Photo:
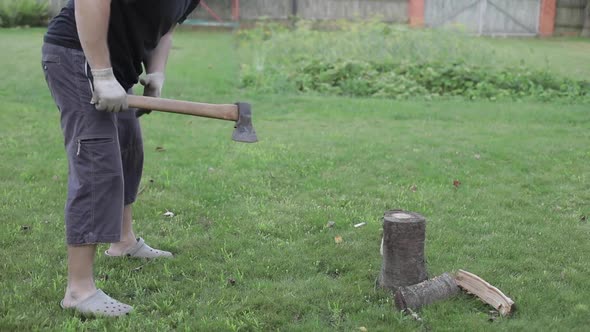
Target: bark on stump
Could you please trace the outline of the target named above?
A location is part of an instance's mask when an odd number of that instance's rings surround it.
[[[394,292],[400,287],[417,284],[428,279],[424,257],[424,248],[426,221],[424,217],[416,213],[399,210],[391,210],[384,213],[382,249],[382,267],[378,282],[380,287],[388,289]]]
[[[444,300],[454,296],[460,292],[460,289],[451,275],[445,272],[443,275],[422,282],[418,284],[399,288],[395,294],[395,305],[400,310],[404,310],[409,309],[416,310],[426,305],[431,304],[437,301]]]

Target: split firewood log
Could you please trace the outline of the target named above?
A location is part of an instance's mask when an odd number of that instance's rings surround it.
[[[455,281],[459,287],[481,299],[484,302],[492,306],[503,316],[508,316],[512,314],[515,308],[513,300],[508,297],[501,291],[478,276],[472,273],[460,269],[455,276]]]

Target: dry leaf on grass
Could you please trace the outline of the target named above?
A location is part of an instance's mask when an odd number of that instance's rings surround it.
[[[334,239],[336,244],[339,244],[343,242],[343,238],[340,236],[336,236]]]

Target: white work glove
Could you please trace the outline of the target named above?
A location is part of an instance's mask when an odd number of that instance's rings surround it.
[[[90,103],[95,105],[96,109],[100,111],[115,112],[125,111],[128,107],[127,102],[127,94],[115,77],[112,68],[107,68],[105,69],[91,70],[93,78],[93,89],[92,98]]]
[[[142,95],[152,97],[160,97],[165,78],[164,73],[160,72],[154,72],[146,75],[140,78],[140,84],[144,86],[144,91]],[[144,114],[148,114],[152,111],[150,110],[141,109],[136,112],[136,116],[139,117]]]

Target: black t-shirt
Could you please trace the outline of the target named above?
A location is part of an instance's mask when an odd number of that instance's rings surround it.
[[[112,0],[108,34],[108,45],[114,74],[123,87],[127,90],[137,83],[139,75],[143,72],[142,65],[145,55],[157,46],[161,37],[167,33],[176,23],[182,23],[197,6],[201,0]],[[75,19],[75,0],[70,0],[57,16],[53,18],[44,37],[45,42],[69,48],[82,49],[78,36]]]

